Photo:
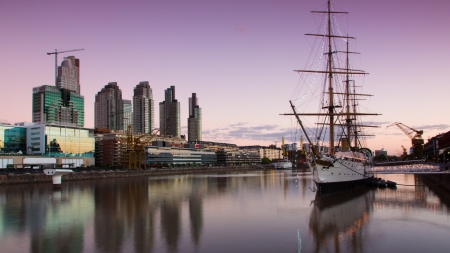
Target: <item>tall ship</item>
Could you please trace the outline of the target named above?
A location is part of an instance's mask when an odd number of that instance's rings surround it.
[[[313,175],[314,184],[318,194],[322,195],[352,189],[366,185],[372,176],[370,172],[373,162],[373,155],[371,150],[367,148],[364,137],[371,136],[364,132],[367,127],[378,127],[362,122],[362,116],[376,116],[380,114],[361,111],[360,102],[372,95],[361,93],[362,83],[356,84],[355,78],[367,75],[366,71],[354,69],[350,60],[350,55],[359,54],[350,50],[349,42],[356,38],[343,34],[337,21],[348,12],[334,11],[332,2],[328,0],[326,11],[311,11],[324,16],[323,23],[317,33],[305,34],[315,38],[312,48],[317,50],[309,55],[316,55],[318,60],[311,60],[306,65],[310,69],[298,70],[293,70],[301,74],[299,85],[294,93],[293,98],[289,101],[292,112],[283,114],[294,116],[301,128],[309,144],[309,153],[307,157],[307,163]],[[312,127],[306,127],[301,118],[311,117],[316,117],[316,124]],[[313,112],[307,112],[312,105],[318,106]]]

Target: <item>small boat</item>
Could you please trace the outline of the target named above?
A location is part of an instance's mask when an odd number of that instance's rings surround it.
[[[394,188],[396,188],[397,185],[398,184],[392,181],[388,180],[386,182],[387,187]]]

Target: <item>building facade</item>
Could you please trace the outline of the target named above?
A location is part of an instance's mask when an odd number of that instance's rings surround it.
[[[84,97],[69,90],[64,88],[60,89],[54,86],[45,85],[33,88],[32,115],[32,122],[38,124],[46,124],[44,123],[63,125],[71,125],[80,127],[84,127]]]
[[[196,97],[196,93],[192,93],[192,97],[189,98],[189,108],[188,129],[188,141],[202,141],[202,126],[201,113],[201,109],[198,104],[198,98]]]
[[[122,92],[116,82],[110,82],[100,91],[96,94],[95,98],[94,119],[94,128],[102,128],[114,130],[123,130],[123,118],[124,120],[123,111],[123,107]]]
[[[93,129],[82,128],[78,127],[43,124],[37,124],[35,125],[27,126],[26,137],[26,142],[28,154],[48,156],[51,157],[93,157],[95,146],[94,133]]]
[[[25,154],[27,153],[26,142],[26,127],[21,126],[17,126],[9,124],[0,123],[0,154],[8,154],[12,153],[16,154],[20,153]]]
[[[175,86],[171,86],[171,87],[165,90],[165,100],[159,104],[160,120],[160,134],[164,136],[170,136],[179,137],[181,136],[180,117],[180,103],[176,100],[175,93]]]
[[[135,133],[139,133],[143,134],[152,132],[154,128],[154,102],[152,93],[152,89],[151,89],[148,81],[144,81],[139,83],[134,89],[133,100],[133,130]]]
[[[152,146],[146,147],[146,154],[147,164],[150,168],[152,166],[165,165],[178,165],[182,166],[191,165],[195,166],[198,165],[214,165],[217,161],[217,157],[216,153],[210,150],[204,149],[198,149],[170,147],[160,142],[154,141]]]
[[[80,95],[81,94],[80,87],[80,61],[73,56],[69,56],[64,58],[64,60],[58,68],[57,84],[56,85],[58,89],[65,89],[69,90],[73,93]]]
[[[260,160],[261,159],[265,157],[270,159],[271,160],[276,160],[281,159],[283,158],[282,153],[282,149],[274,146],[271,147],[255,145],[256,146],[240,146],[239,149],[241,150],[250,151],[254,151],[259,153]]]
[[[128,126],[131,126],[131,130],[133,131],[133,111],[132,104],[131,100],[123,100],[123,130],[127,132]]]
[[[217,164],[225,166],[244,165],[256,164],[260,164],[261,160],[259,152],[256,151],[246,150],[230,151],[224,150],[218,150],[217,152],[216,150],[217,158]]]

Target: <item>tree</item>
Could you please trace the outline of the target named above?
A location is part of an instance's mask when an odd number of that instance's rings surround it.
[[[265,157],[264,156],[261,160],[261,163],[264,164],[270,164],[271,162],[271,160],[269,158]]]
[[[374,157],[374,161],[388,161],[388,157],[384,154],[379,154],[381,155],[378,155]]]

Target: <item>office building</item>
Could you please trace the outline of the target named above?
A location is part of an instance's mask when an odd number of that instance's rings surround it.
[[[32,117],[32,122],[38,124],[43,124],[47,123],[52,124],[84,127],[84,97],[69,90],[64,88],[59,89],[58,87],[47,85],[33,88]]]
[[[58,68],[57,84],[56,85],[58,89],[65,89],[69,90],[73,93],[80,95],[81,94],[80,87],[80,61],[73,56],[69,56],[64,58],[64,60]]]
[[[51,157],[88,157],[93,158],[95,146],[94,145],[95,142],[93,129],[82,128],[78,127],[46,124],[37,124],[33,125],[27,126],[26,135],[27,154],[41,155]]]
[[[122,92],[116,82],[110,82],[100,91],[96,94],[95,98],[94,119],[94,128],[101,128],[113,130],[123,130],[123,107]]]
[[[196,97],[196,93],[192,93],[192,97],[189,98],[189,108],[188,129],[188,141],[201,141],[202,139],[202,132],[201,109],[198,104],[198,98]]]
[[[171,86],[171,87],[165,90],[165,101],[159,103],[160,115],[160,134],[164,136],[170,136],[179,137],[181,136],[180,117],[180,103],[176,100],[175,93],[175,86]]]
[[[0,122],[0,154],[7,154],[11,153],[18,154],[27,154],[26,141],[26,127],[22,126],[12,125],[8,123],[4,122]]]
[[[123,130],[127,132],[128,126],[131,126],[131,130],[133,131],[133,115],[132,104],[131,100],[123,100],[123,125],[124,123]]]
[[[145,81],[140,83],[134,88],[133,101],[133,122],[134,132],[143,134],[152,132],[154,128],[154,102],[152,93],[152,89],[150,87],[149,82]]]

